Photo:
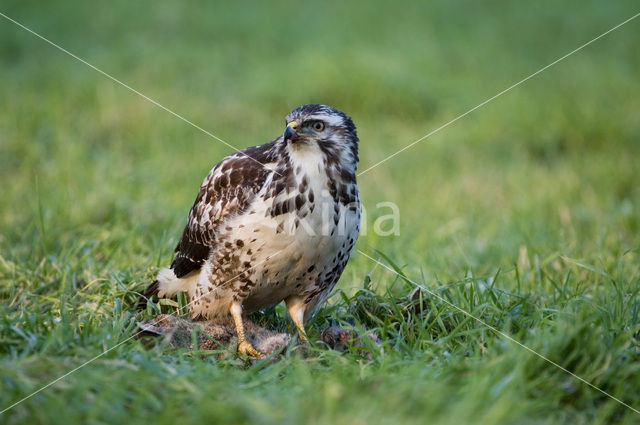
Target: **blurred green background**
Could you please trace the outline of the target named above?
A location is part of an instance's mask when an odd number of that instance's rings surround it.
[[[285,114],[304,103],[325,103],[347,112],[359,128],[361,171],[640,11],[637,1],[544,1],[536,2],[494,1],[370,2],[165,2],[149,1],[73,2],[2,1],[0,11],[238,148],[264,143],[282,134]],[[0,16],[0,298],[3,406],[114,344],[135,316],[125,305],[170,257],[200,183],[211,167],[232,150]],[[631,310],[620,313],[618,327],[635,336],[640,236],[640,20],[635,20],[359,178],[369,229],[356,246],[377,258],[374,247],[427,287],[505,271],[504,290],[519,290],[539,302],[537,311],[562,309],[556,292],[563,281],[575,298],[591,299],[602,290],[608,298],[607,279],[561,259],[560,255],[583,260],[606,271],[617,270],[631,292],[616,292]],[[277,374],[266,380],[275,388],[270,406],[262,393],[246,401],[257,416],[225,416],[192,405],[194,417],[232,421],[285,420],[268,409],[303,399],[292,423],[421,422],[421,413],[446,424],[455,418],[491,423],[570,420],[585,421],[634,420],[633,414],[587,389],[564,404],[559,398],[469,395],[450,409],[422,405],[414,392],[395,400],[395,410],[366,403],[386,394],[360,388],[345,407],[337,399],[310,396],[322,373],[309,382],[280,384]],[[338,287],[351,297],[369,273],[378,293],[404,294],[393,287],[394,276],[355,253]],[[42,412],[62,406],[72,390],[50,389],[14,410],[16,424],[27,418],[56,423]],[[411,345],[398,339],[383,339],[392,357],[419,375],[432,347]],[[171,419],[181,408],[158,407],[159,394],[132,396],[126,404],[132,417]],[[375,206],[389,200],[400,207],[400,235],[381,237],[371,232],[374,219],[390,211]],[[117,394],[105,391],[95,413],[68,414],[78,421],[110,422],[102,415],[119,403]],[[439,393],[444,404],[451,402],[467,371],[445,369],[451,380]],[[107,377],[112,371],[105,365],[67,381],[68,388]],[[248,376],[222,370],[216,378],[239,391]],[[403,385],[396,369],[375,372],[389,389]],[[297,358],[290,363],[295,378],[319,372]],[[358,359],[350,365],[334,366],[344,377],[359,378]],[[163,379],[140,372],[140,387],[151,388]],[[349,382],[334,373],[337,394],[351,393]],[[200,373],[183,371],[184,382],[196,382]],[[613,298],[593,310],[617,309]],[[612,384],[611,390],[630,397],[632,392]],[[114,340],[105,343],[105,322]],[[129,357],[126,344],[115,359]],[[476,362],[489,361],[480,349]],[[295,387],[310,390],[294,397]],[[61,319],[71,330],[54,326]],[[483,338],[500,342],[488,331]],[[373,416],[360,422],[364,410]]]

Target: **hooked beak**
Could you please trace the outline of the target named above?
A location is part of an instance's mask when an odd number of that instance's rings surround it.
[[[284,140],[287,141],[289,140],[294,141],[296,140],[298,136],[295,130],[296,126],[297,128],[297,123],[294,121],[288,124],[286,128],[284,134]]]

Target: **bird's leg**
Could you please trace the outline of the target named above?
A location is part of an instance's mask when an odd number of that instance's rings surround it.
[[[304,302],[302,298],[298,296],[292,295],[285,299],[286,306],[290,316],[292,320],[296,326],[298,330],[298,334],[301,340],[305,342],[308,342],[304,326],[304,316],[305,310],[307,306]]]
[[[234,320],[237,333],[238,337],[238,352],[250,356],[260,358],[265,355],[253,347],[246,337],[243,323],[242,314],[242,307],[240,303],[234,302],[231,306],[230,311]]]

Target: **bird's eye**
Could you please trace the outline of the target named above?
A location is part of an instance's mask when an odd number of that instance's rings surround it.
[[[312,127],[314,130],[319,132],[323,130],[324,128],[324,123],[321,121],[315,121],[312,125]]]

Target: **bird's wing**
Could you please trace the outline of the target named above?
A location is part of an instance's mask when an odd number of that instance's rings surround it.
[[[215,235],[219,226],[229,218],[241,213],[249,206],[255,195],[259,192],[272,171],[269,167],[262,165],[273,161],[273,153],[275,141],[267,144],[242,150],[220,161],[211,171],[202,184],[198,194],[189,214],[187,223],[180,240],[175,249],[176,255],[171,267],[176,276],[180,278],[199,268],[208,257],[211,250],[215,244]]]

